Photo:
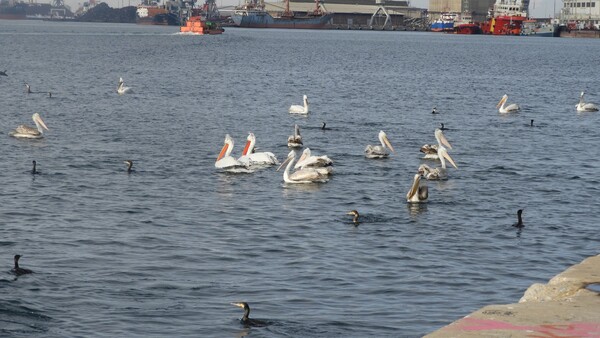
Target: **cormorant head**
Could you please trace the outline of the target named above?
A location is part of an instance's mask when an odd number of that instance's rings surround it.
[[[359,216],[360,216],[358,211],[356,210],[352,210],[348,212],[347,215],[351,215],[355,217],[353,217],[353,222],[356,223],[358,223]]]
[[[18,263],[19,260],[22,256],[18,254],[14,256],[14,262],[17,263]]]
[[[124,163],[128,165],[128,166],[127,170],[130,171],[131,171],[133,165],[133,161],[131,160],[125,160]]]
[[[237,303],[232,303],[230,304],[244,309],[245,310],[249,309],[249,305],[245,302],[241,302]]]

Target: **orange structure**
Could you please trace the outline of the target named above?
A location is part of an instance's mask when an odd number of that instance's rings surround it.
[[[200,16],[192,16],[186,21],[185,25],[180,27],[180,32],[185,33],[192,33],[201,35],[208,34],[221,34],[225,31],[219,25],[213,22],[207,21],[203,21]]]

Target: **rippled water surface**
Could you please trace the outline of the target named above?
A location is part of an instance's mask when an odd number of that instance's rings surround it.
[[[594,70],[600,62],[600,40],[470,36],[406,32],[253,30],[229,29],[222,36],[179,36],[175,28],[126,25],[0,21],[0,70],[6,69],[9,77],[0,77],[0,254],[0,335],[4,337],[347,337],[419,337],[488,304],[516,302],[531,283],[543,282],[584,258],[598,253],[599,183],[599,113],[577,113],[574,107],[582,90],[586,90],[589,101],[600,103],[599,82]],[[220,174],[213,166],[227,132],[235,139],[234,155],[240,155],[248,131],[254,132],[259,149],[275,153],[281,162],[289,152],[285,141],[299,123],[306,147],[333,158],[335,174],[327,184],[292,186],[283,184],[282,173],[270,168],[247,174]],[[448,181],[429,182],[429,203],[409,206],[404,199],[422,157],[419,146],[435,142],[433,131],[443,121],[459,170],[450,169]],[[43,140],[20,140],[7,135],[17,124],[30,123],[33,112],[39,112],[50,129]],[[364,146],[376,143],[379,130],[385,130],[397,152],[387,160],[368,160],[363,155]],[[269,327],[247,328],[240,324],[241,311],[229,302],[249,301],[253,317],[270,320]],[[500,115],[494,106],[505,92],[524,109],[518,114]],[[303,93],[309,96],[311,112],[309,117],[293,117],[286,112],[290,104],[300,104]],[[21,265],[36,272],[16,279],[10,272],[13,254],[22,253]],[[114,89],[120,76],[135,93],[118,97]],[[518,208],[524,208],[525,228],[518,232],[513,226]],[[355,208],[365,217],[357,228],[345,214]],[[124,160],[134,159],[136,172],[127,175]],[[41,175],[30,175],[31,160],[37,160]],[[25,94],[24,82],[41,93]],[[320,130],[323,120],[331,130]],[[442,113],[430,114],[433,105]]]

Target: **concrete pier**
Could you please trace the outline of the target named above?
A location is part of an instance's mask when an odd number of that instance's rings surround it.
[[[477,337],[528,337],[532,338],[569,337],[596,338],[600,337],[600,255],[591,257],[555,276],[546,284],[534,284],[528,288],[523,297],[515,304],[487,306],[426,336],[428,338],[442,338],[458,337],[462,338]]]

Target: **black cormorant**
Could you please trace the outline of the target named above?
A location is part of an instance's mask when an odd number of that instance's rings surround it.
[[[523,209],[519,209],[517,212],[518,220],[518,222],[513,224],[513,227],[521,228],[525,227],[524,226],[522,219],[522,215]]]
[[[6,72],[6,70],[2,71],[0,71],[0,76],[8,76]]]
[[[15,255],[14,258],[14,267],[11,271],[16,275],[19,276],[21,275],[33,273],[33,271],[28,269],[20,268],[18,262],[21,257],[21,255]]]
[[[26,93],[32,93],[31,88],[29,84],[25,83],[26,89]]]
[[[326,122],[321,122],[323,123],[321,129],[324,130],[330,130],[330,128],[326,127]]]
[[[534,125],[534,121],[535,120],[531,119],[530,124],[531,127],[535,126]]]
[[[351,215],[354,216],[352,221],[355,225],[359,225],[359,218],[360,216],[358,211],[356,210],[352,210],[348,212],[347,215]]]
[[[440,123],[441,127],[440,130],[444,131],[449,129],[444,127],[444,123]]]
[[[127,173],[131,173],[133,171],[132,169],[133,165],[133,161],[131,160],[125,160],[124,163],[126,163],[128,165],[127,169]]]
[[[434,108],[433,106],[432,112],[430,113],[435,114],[437,114],[438,113],[435,106]]]
[[[32,167],[31,174],[36,175],[34,174],[39,174],[39,173],[36,168],[37,167],[37,163],[34,159],[32,162]]]
[[[244,314],[240,321],[245,325],[248,326],[267,326],[269,323],[265,321],[256,319],[250,319],[249,317],[250,309],[249,305],[245,302],[242,302],[238,303],[232,303],[230,304],[244,309]]]

